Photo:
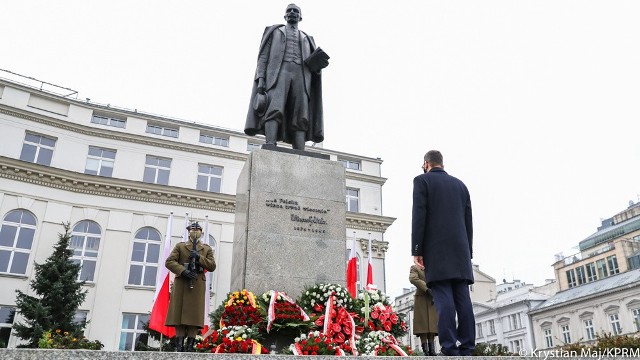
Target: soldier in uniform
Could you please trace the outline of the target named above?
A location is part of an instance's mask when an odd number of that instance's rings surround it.
[[[176,327],[176,351],[181,352],[185,351],[184,341],[186,336],[186,351],[192,351],[198,330],[204,327],[205,305],[205,296],[209,296],[206,287],[205,271],[215,271],[216,265],[211,247],[199,241],[202,235],[202,227],[196,221],[186,228],[190,231],[188,241],[178,243],[167,258],[165,264],[166,268],[176,275],[173,285],[165,325]]]
[[[425,356],[436,356],[434,339],[438,332],[438,317],[431,292],[426,283],[424,270],[416,265],[410,267],[410,273],[409,280],[416,288],[414,299],[414,307],[413,330],[414,335],[419,336],[422,348]]]

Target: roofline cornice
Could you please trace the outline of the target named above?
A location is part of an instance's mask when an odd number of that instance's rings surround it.
[[[543,312],[547,310],[557,309],[565,306],[570,305],[581,302],[587,300],[599,297],[604,296],[618,292],[628,289],[638,287],[640,286],[640,282],[637,282],[617,287],[617,288],[607,290],[603,292],[593,293],[589,295],[561,303],[552,305],[551,306],[539,309],[533,309],[527,313],[531,315],[535,315]]]
[[[127,141],[133,143],[150,146],[163,148],[224,158],[241,161],[246,161],[248,155],[221,149],[210,148],[196,144],[183,144],[178,142],[122,132],[105,129],[99,129],[53,118],[51,118],[38,114],[28,113],[23,110],[4,105],[0,105],[0,113],[58,128],[90,136],[113,140]]]
[[[346,224],[347,228],[367,231],[380,232],[385,233],[388,227],[392,225],[396,218],[388,217],[377,215],[362,213],[351,212],[347,211],[346,214]]]
[[[165,185],[151,184],[138,181],[84,174],[0,156],[0,177],[16,181],[31,183],[42,186],[91,195],[128,199],[147,202],[234,213],[236,202],[236,195],[211,192]],[[346,224],[348,228],[369,231],[380,232],[384,233],[397,218],[362,213],[346,212]]]
[[[147,202],[226,212],[235,212],[235,195],[201,191],[178,187],[154,184],[122,179],[83,174],[0,156],[0,178],[4,178],[78,193]]]

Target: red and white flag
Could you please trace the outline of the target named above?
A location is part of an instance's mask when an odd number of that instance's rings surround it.
[[[372,253],[371,246],[372,244],[371,233],[369,233],[368,246],[368,263],[367,276],[366,289],[369,290],[375,290],[376,287],[373,283],[373,278],[372,257]]]
[[[204,326],[201,330],[201,334],[206,334],[209,329],[210,325],[210,319],[209,315],[210,309],[210,290],[212,279],[213,274],[205,270],[206,285],[205,286],[204,323],[203,321]],[[208,216],[205,216],[205,232],[202,238],[202,243],[211,246],[209,242],[209,225]]]
[[[346,285],[347,289],[351,296],[355,298],[357,294],[356,291],[357,291],[356,287],[357,279],[357,270],[356,247],[356,237],[354,231],[350,255],[349,260],[347,265],[346,276]]]
[[[154,302],[149,322],[149,328],[161,333],[170,338],[175,336],[175,327],[164,326],[169,306],[169,271],[164,265],[165,262],[171,251],[171,240],[173,213],[171,213],[168,220],[163,253],[158,265],[158,272],[154,297]]]

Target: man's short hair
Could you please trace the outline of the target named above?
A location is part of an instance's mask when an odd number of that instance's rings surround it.
[[[428,162],[431,166],[442,166],[443,164],[443,157],[440,151],[436,150],[431,150],[426,153],[424,157],[424,161]]]

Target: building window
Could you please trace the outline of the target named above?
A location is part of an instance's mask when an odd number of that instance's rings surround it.
[[[81,269],[78,275],[78,280],[83,281],[94,281],[95,272],[101,236],[101,231],[99,225],[93,221],[85,220],[75,225],[72,231],[69,246],[73,251],[72,261],[81,264]]]
[[[9,306],[0,306],[0,348],[7,348],[11,334],[13,323],[14,321],[16,308]]]
[[[24,210],[12,210],[4,218],[0,230],[0,273],[8,273],[24,275],[26,272],[28,261],[32,247],[36,226],[36,219],[32,214]]]
[[[113,150],[90,146],[88,153],[85,171],[85,174],[96,175],[108,177],[111,177],[112,175],[116,152],[116,150]]]
[[[636,332],[640,332],[640,308],[637,308],[632,310],[632,317],[636,331]]]
[[[509,315],[509,318],[510,330],[520,329],[522,327],[520,313],[516,313],[516,314]]]
[[[482,323],[477,323],[476,326],[476,338],[482,338],[484,336],[483,333],[483,328]]]
[[[495,322],[494,320],[490,320],[487,322],[488,324],[489,335],[494,335],[496,334],[495,329]]]
[[[510,341],[510,344],[512,352],[517,354],[518,353],[520,352],[521,348],[521,341],[519,340],[513,340],[515,341]]]
[[[247,151],[251,152],[252,151],[256,149],[260,149],[261,148],[261,144],[252,143],[248,143],[247,146]]]
[[[553,339],[550,328],[546,328],[548,329],[543,329],[544,338],[545,342],[547,348],[552,348],[553,346]]]
[[[198,167],[197,190],[207,191],[214,192],[220,192],[221,188],[221,184],[223,171],[222,167],[210,165],[203,164],[199,164]]]
[[[123,313],[123,317],[122,324],[119,347],[119,351],[132,351],[136,350],[137,344],[142,343],[146,345],[148,342],[148,334],[145,329],[145,324],[149,322],[149,314],[143,314]]]
[[[20,160],[39,164],[47,166],[50,166],[54,149],[55,147],[56,139],[51,138],[41,135],[29,133],[26,133],[20,157]]]
[[[614,255],[607,257],[607,261],[609,273],[612,275],[617,274],[619,273],[619,269],[617,259],[615,255]]]
[[[590,282],[597,280],[598,278],[595,266],[596,265],[592,262],[585,265],[586,269],[587,276],[587,280]]]
[[[356,212],[360,211],[359,210],[359,189],[347,188],[346,191],[346,197],[347,211]]]
[[[588,340],[594,340],[595,338],[595,332],[592,319],[586,319],[588,320],[583,320],[585,334],[585,338]]]
[[[571,342],[570,329],[568,324],[561,326],[561,331],[563,339],[564,344],[570,344]]]
[[[159,135],[176,138],[178,137],[178,130],[174,128],[166,127],[165,127],[158,125],[147,124],[146,132],[149,133]]]
[[[618,313],[612,313],[614,314],[609,314],[609,318],[613,335],[617,335],[621,334],[622,331],[619,319],[619,317]]]
[[[201,132],[199,142],[203,143],[220,146],[227,147],[229,146],[229,138],[227,137],[221,137],[212,135],[202,134]]]
[[[583,266],[580,266],[575,269],[577,280],[577,285],[581,285],[587,282],[586,277],[585,270]]]
[[[605,259],[601,259],[596,261],[596,267],[598,275],[598,276],[600,279],[604,278],[608,276],[608,273],[606,265]]]
[[[91,123],[92,123],[111,126],[119,128],[125,128],[126,126],[126,120],[112,117],[108,115],[105,115],[93,114],[91,121]]]
[[[575,287],[576,285],[576,278],[575,273],[573,269],[566,271],[567,279],[568,284],[569,288]]]
[[[141,229],[135,234],[131,256],[131,262],[128,280],[128,285],[154,286],[156,282],[157,269],[158,265],[161,236],[159,232],[152,228],[147,227]]]
[[[361,162],[356,160],[339,159],[339,160],[343,165],[345,168],[355,170],[361,170]]]
[[[143,181],[147,183],[159,184],[164,185],[168,185],[169,179],[170,169],[171,163],[171,159],[162,158],[154,156],[148,155],[147,154],[146,159],[144,173],[143,177]]]

